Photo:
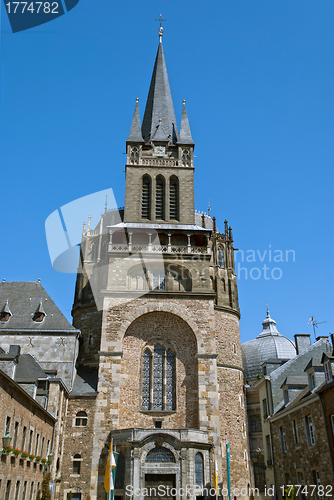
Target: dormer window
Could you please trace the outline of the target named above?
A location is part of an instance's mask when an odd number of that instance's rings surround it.
[[[42,300],[42,298],[40,302],[40,303],[33,316],[33,321],[37,323],[41,323],[44,319],[46,315],[46,314],[43,307]]]
[[[8,300],[7,300],[5,305],[1,311],[0,316],[0,321],[3,322],[7,322],[12,314],[9,308],[8,304]]]
[[[332,372],[331,368],[330,361],[326,361],[324,364],[324,370],[325,374],[326,382],[329,383],[332,381]]]
[[[10,314],[2,311],[0,317],[0,321],[5,322],[7,322],[9,320],[10,316]]]
[[[309,385],[309,387],[311,391],[314,389],[316,384],[315,383],[315,377],[313,372],[308,375]]]

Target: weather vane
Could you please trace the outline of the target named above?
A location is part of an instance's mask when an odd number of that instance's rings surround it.
[[[162,18],[162,14],[160,14],[160,18],[156,19],[154,19],[160,23],[160,25],[158,29],[159,37],[162,37],[163,36],[163,32],[164,30],[162,26],[162,22],[166,21],[167,20]]]
[[[268,301],[266,300],[267,314],[268,317],[270,315]]]

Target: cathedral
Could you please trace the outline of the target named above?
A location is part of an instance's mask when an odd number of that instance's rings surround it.
[[[145,487],[167,485],[182,492],[187,485],[211,488],[214,482],[215,461],[218,466],[218,485],[227,487],[226,441],[231,449],[230,488],[248,488],[250,479],[242,364],[239,330],[239,314],[232,231],[225,220],[223,233],[219,232],[215,218],[194,211],[194,146],[184,100],[180,127],[178,131],[167,72],[160,28],[158,48],[142,123],[137,98],[129,135],[126,141],[126,183],[124,211],[105,211],[97,227],[84,229],[81,248],[81,269],[78,275],[73,311],[73,325],[82,332],[82,342],[78,359],[78,374],[96,374],[96,397],[90,402],[94,421],[91,438],[84,443],[85,451],[90,457],[90,483],[87,487],[93,500],[105,498],[103,478],[108,446],[112,439],[119,456],[115,496],[124,500],[129,493],[136,499],[142,499]],[[76,450],[67,448],[64,455],[70,460]],[[81,409],[78,398],[72,404]],[[126,490],[128,485],[133,485],[133,491]]]
[[[53,439],[52,481],[54,500],[67,500],[71,491],[74,500],[105,500],[104,477],[108,451],[112,443],[119,456],[114,495],[116,500],[144,500],[147,490],[165,486],[163,498],[206,498],[215,496],[214,487],[218,484],[220,496],[226,496],[229,484],[233,499],[246,497],[246,489],[251,485],[243,374],[239,327],[239,312],[232,230],[226,221],[217,223],[211,216],[194,212],[194,145],[184,100],[180,128],[177,124],[168,78],[160,27],[158,48],[142,123],[137,98],[129,135],[126,141],[126,184],[124,210],[105,210],[98,225],[93,229],[89,220],[82,233],[81,254],[72,313],[74,326],[58,323],[56,310],[50,315],[50,298],[36,299],[42,294],[41,285],[31,285],[29,308],[33,292],[36,296],[35,319],[36,337],[41,336],[44,322],[53,320],[60,330],[53,326],[44,334],[54,341],[54,352],[43,352],[43,341],[35,358],[47,356],[42,367],[48,383],[39,389],[44,398],[44,407],[57,419]],[[6,312],[11,306],[11,299],[7,299],[3,328],[8,329],[15,316]],[[15,334],[7,343],[22,344],[22,338]],[[19,360],[19,353],[11,348],[13,362]],[[24,348],[31,352],[35,337],[30,337],[31,346]]]

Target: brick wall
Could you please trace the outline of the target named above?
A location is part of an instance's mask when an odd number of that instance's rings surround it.
[[[33,431],[30,449],[32,455],[39,455],[43,458],[47,458],[47,452],[50,451],[55,421],[45,410],[32,400],[12,381],[0,373],[0,428],[1,438],[5,433],[5,429],[7,417],[11,419],[9,432],[12,438],[11,445],[23,451],[28,451],[29,444],[30,432]],[[10,495],[9,500],[13,500],[17,486],[19,489],[17,498],[21,499],[24,489],[26,490],[26,498],[28,498],[33,487],[33,494],[37,495],[37,486],[42,483],[43,475],[43,465],[39,462],[9,453],[1,455],[0,464],[0,499],[5,498],[5,493],[8,481],[11,481]],[[25,443],[23,443],[23,430],[26,426],[26,434]],[[39,436],[37,450],[36,447],[36,442],[37,436]],[[15,433],[15,426],[18,431]],[[14,442],[16,433],[16,443]]]

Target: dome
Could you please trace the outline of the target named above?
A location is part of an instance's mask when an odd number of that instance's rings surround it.
[[[242,352],[243,367],[245,371],[245,375],[246,379],[250,379],[255,378],[258,374],[262,374],[262,369],[261,365],[266,361],[270,359],[290,359],[297,355],[294,342],[286,337],[279,333],[276,327],[276,322],[271,318],[268,309],[266,319],[262,322],[263,330],[257,337],[258,338],[246,342],[241,346]]]

